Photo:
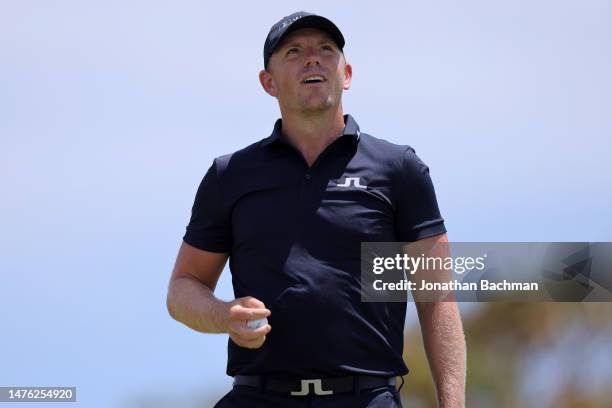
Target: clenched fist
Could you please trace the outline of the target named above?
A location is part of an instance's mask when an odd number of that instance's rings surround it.
[[[226,323],[226,330],[233,342],[242,347],[253,349],[260,348],[266,340],[266,336],[270,331],[272,327],[268,324],[264,325],[256,329],[252,329],[247,326],[247,321],[260,319],[267,317],[271,314],[270,310],[266,309],[264,303],[253,297],[248,296],[236,299],[228,304]]]

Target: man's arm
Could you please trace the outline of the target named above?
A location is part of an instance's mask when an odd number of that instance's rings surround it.
[[[463,408],[465,404],[466,357],[466,345],[460,316],[455,297],[452,291],[442,295],[439,290],[434,293],[420,293],[413,291],[417,311],[421,327],[424,345],[429,364],[436,389],[439,407],[444,408]],[[442,234],[420,240],[405,247],[406,252],[411,256],[441,257],[443,259],[451,255],[446,244],[448,240],[446,234]],[[448,281],[452,279],[452,271],[417,271],[413,277],[419,288],[421,279],[428,281]]]
[[[271,327],[266,325],[254,330],[246,327],[246,321],[259,319],[269,316],[270,312],[262,302],[252,297],[243,297],[230,302],[223,301],[216,298],[213,293],[221,273],[228,258],[228,253],[218,253],[201,250],[182,242],[169,284],[167,299],[167,307],[170,315],[176,320],[197,331],[207,333],[228,333],[234,342],[240,346],[248,348],[258,348],[262,346]]]

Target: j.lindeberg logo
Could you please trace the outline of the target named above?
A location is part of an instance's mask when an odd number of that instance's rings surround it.
[[[358,177],[347,177],[344,183],[342,184],[337,184],[338,187],[350,187],[352,182],[352,185],[358,188],[367,188],[367,186],[365,185],[361,185],[360,182],[360,178]]]

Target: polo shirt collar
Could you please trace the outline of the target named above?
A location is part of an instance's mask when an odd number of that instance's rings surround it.
[[[355,141],[358,141],[360,137],[360,132],[358,124],[350,114],[346,114],[344,117],[345,126],[342,133],[339,137],[351,136]],[[267,146],[275,142],[282,141],[281,139],[282,119],[278,119],[275,123],[274,128],[271,135],[263,140],[261,144],[263,146]]]

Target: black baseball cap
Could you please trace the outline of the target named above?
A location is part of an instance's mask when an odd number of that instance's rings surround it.
[[[273,25],[269,32],[265,41],[263,53],[264,59],[264,66],[266,69],[271,56],[283,38],[289,33],[302,28],[316,28],[327,32],[338,46],[341,51],[346,43],[341,32],[335,24],[327,18],[307,12],[301,11],[284,17],[280,21]]]

